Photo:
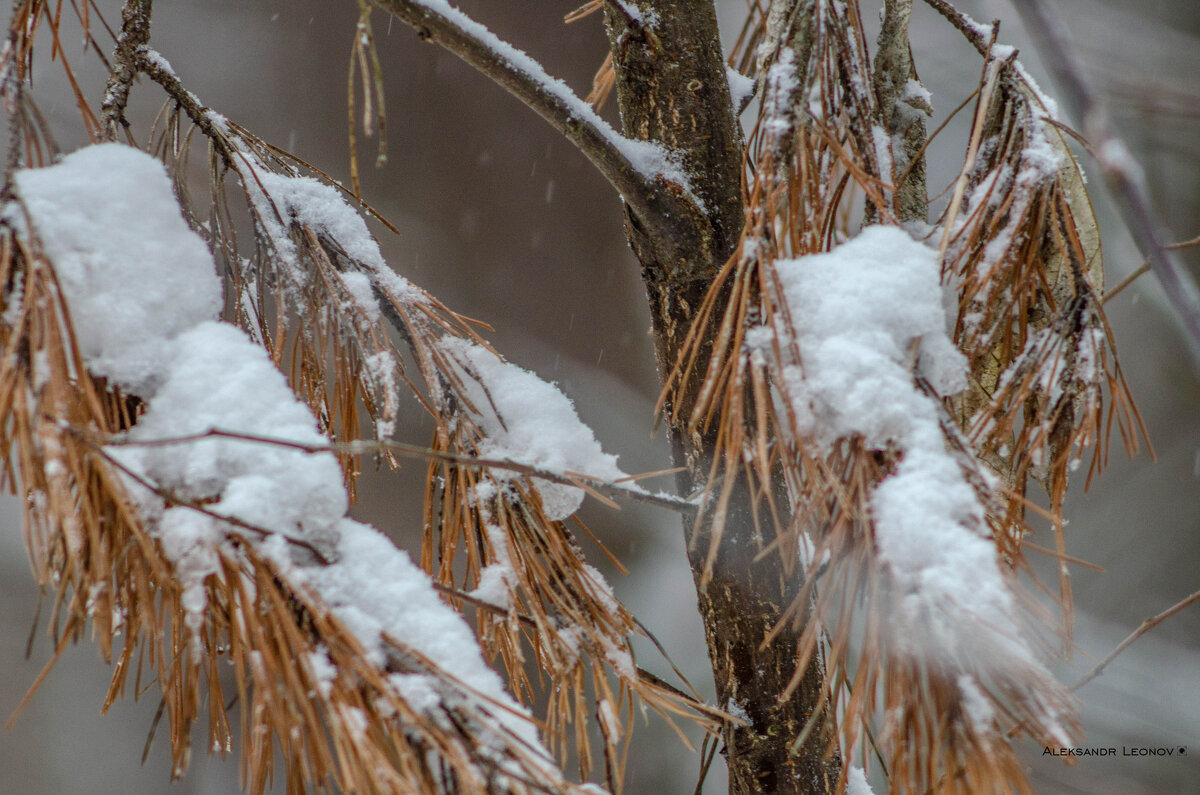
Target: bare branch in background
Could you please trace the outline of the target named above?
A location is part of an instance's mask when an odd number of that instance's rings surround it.
[[[1114,659],[1142,636],[1159,624],[1200,600],[1200,591],[1197,591],[1164,611],[1143,621],[1140,626],[1123,641],[1086,675],[1073,686],[1071,690],[1077,690],[1097,678]]]
[[[1184,266],[1169,249],[1170,235],[1149,194],[1143,172],[1112,122],[1109,112],[1090,87],[1073,55],[1070,42],[1061,20],[1043,0],[1012,0],[1048,71],[1060,89],[1062,100],[1073,117],[1079,120],[1115,203],[1135,243],[1146,258],[1184,326],[1194,363],[1200,367],[1200,291]]]
[[[894,209],[899,220],[926,222],[928,214],[928,203],[924,154],[927,132],[925,119],[932,111],[927,92],[921,84],[914,65],[909,37],[909,25],[912,9],[912,0],[887,0],[876,55],[874,77],[875,87],[885,128],[893,140],[893,167],[896,173],[905,177],[903,181],[897,179]]]

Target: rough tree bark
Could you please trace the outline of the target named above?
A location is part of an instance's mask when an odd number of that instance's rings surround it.
[[[624,134],[632,138],[659,142],[682,157],[693,191],[704,204],[700,212],[678,213],[652,224],[627,206],[626,229],[630,245],[641,264],[651,310],[658,367],[664,380],[675,366],[696,313],[718,272],[735,250],[744,219],[741,185],[743,140],[733,112],[713,4],[694,0],[639,0],[640,14],[628,12],[631,4],[608,4],[606,14]],[[813,663],[792,696],[780,698],[795,673],[799,633],[786,628],[767,646],[763,642],[802,586],[798,573],[786,574],[778,554],[755,560],[762,547],[753,519],[755,499],[743,478],[735,488],[710,580],[702,580],[712,531],[711,517],[698,526],[685,519],[689,553],[720,706],[746,716],[745,725],[727,725],[724,737],[732,793],[815,793],[833,791],[840,763],[827,757],[830,736],[821,721],[797,750],[791,747],[823,700],[819,659]],[[668,430],[681,493],[688,494],[704,489],[717,446],[715,429],[692,435],[683,426],[692,409],[690,405],[667,406]],[[707,348],[683,379],[702,379],[707,363]]]

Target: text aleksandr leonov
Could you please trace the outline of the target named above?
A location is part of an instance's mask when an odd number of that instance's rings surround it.
[[[1164,756],[1185,755],[1186,749],[1182,747],[1125,747],[1118,748],[1102,747],[1084,747],[1080,748],[1068,747],[1056,748],[1044,747],[1043,755],[1082,757],[1087,756]]]

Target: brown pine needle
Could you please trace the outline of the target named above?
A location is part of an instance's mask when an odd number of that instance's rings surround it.
[[[8,731],[12,729],[20,715],[28,705],[47,677],[73,638],[73,633],[69,631],[64,631],[51,658],[46,662],[20,702],[11,715],[5,725],[4,730]]]
[[[1037,552],[1054,558],[1063,562],[1074,564],[1094,571],[1101,572],[1105,571],[1104,567],[1099,565],[1073,556],[1062,554],[1056,551],[1036,544],[1026,539],[1021,542],[1022,548],[1027,548]]]
[[[686,467],[676,467],[632,475],[614,480],[613,483],[622,483],[647,479],[668,475],[676,474],[680,472],[686,471]]]

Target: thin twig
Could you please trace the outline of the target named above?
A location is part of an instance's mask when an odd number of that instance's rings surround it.
[[[105,444],[115,446],[158,447],[190,443],[213,438],[218,438],[290,448],[309,454],[330,453],[341,455],[357,455],[387,452],[403,457],[425,460],[431,459],[471,467],[503,469],[550,482],[594,491],[601,495],[628,498],[690,515],[696,512],[697,504],[678,497],[620,486],[601,479],[576,473],[564,474],[509,460],[480,457],[434,450],[421,446],[390,440],[361,440],[324,444],[310,444],[279,438],[213,429],[201,433],[145,440],[134,440],[122,437],[106,440]]]
[[[1154,616],[1143,621],[1137,629],[1125,639],[1083,678],[1073,685],[1072,690],[1077,690],[1099,676],[1107,665],[1139,638],[1157,625],[1200,600],[1200,591],[1196,591],[1166,610]]]
[[[69,431],[93,448],[107,463],[161,499],[169,506],[187,508],[210,518],[253,533],[263,538],[277,536],[281,538],[289,545],[303,549],[312,555],[322,565],[330,565],[336,561],[308,541],[250,523],[235,516],[220,513],[207,508],[192,500],[180,497],[172,491],[152,481],[123,463],[106,451],[101,445],[81,434]]]
[[[1116,285],[1107,291],[1103,296],[1102,303],[1106,303],[1129,286],[1138,278],[1150,270],[1150,262],[1145,262],[1124,278]]]
[[[222,159],[230,165],[231,155],[227,139],[214,123],[210,109],[202,104],[195,94],[188,90],[174,73],[164,67],[160,59],[152,57],[153,51],[145,44],[134,50],[131,56],[138,70],[160,86],[180,107],[198,129],[209,139],[220,144],[218,152]]]
[[[1081,121],[1084,134],[1091,142],[1106,183],[1132,237],[1147,260],[1179,316],[1187,334],[1190,349],[1196,365],[1200,367],[1200,290],[1174,254],[1169,251],[1166,228],[1150,197],[1142,171],[1124,141],[1117,132],[1105,107],[1088,84],[1072,53],[1068,36],[1058,15],[1042,0],[1014,0],[1014,5],[1020,15],[1048,71],[1059,86],[1064,104],[1075,118]]]
[[[994,20],[990,26],[979,24],[957,9],[946,0],[925,0],[926,4],[940,14],[962,33],[981,55],[987,57],[989,48],[989,38],[994,32],[998,22]]]

